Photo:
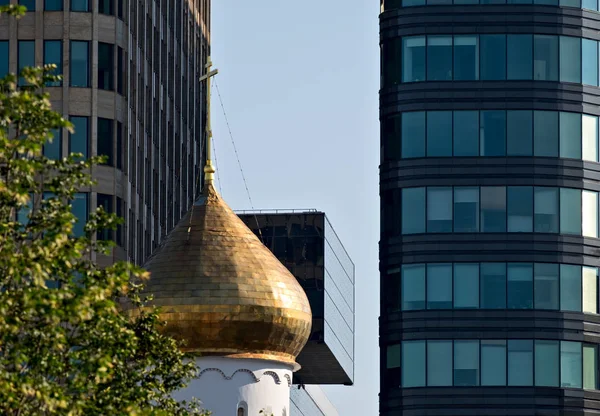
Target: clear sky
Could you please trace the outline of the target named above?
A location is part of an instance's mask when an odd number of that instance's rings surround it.
[[[378,174],[379,154],[378,102],[379,72],[378,22],[379,4],[378,0],[305,0],[301,1],[263,0],[212,0],[212,55],[214,64],[220,71],[217,80],[255,208],[315,208],[325,212],[356,265],[356,318],[355,385],[324,388],[341,416],[372,416],[378,413],[379,367],[378,334],[379,294],[378,253],[379,225]],[[223,197],[233,209],[249,209],[250,205],[227,131],[218,99],[213,88],[213,128],[218,169]]]

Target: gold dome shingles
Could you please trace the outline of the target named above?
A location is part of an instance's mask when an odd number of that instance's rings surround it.
[[[294,277],[258,239],[216,193],[210,183],[206,195],[197,202],[170,234],[162,246],[145,266],[151,275],[145,291],[154,295],[153,304],[161,307],[161,318],[167,322],[165,332],[186,342],[184,350],[197,353],[268,359],[293,362],[308,339],[311,325],[310,306],[303,290]]]

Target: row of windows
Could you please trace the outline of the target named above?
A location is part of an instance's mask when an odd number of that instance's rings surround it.
[[[122,19],[123,15],[123,0],[97,0],[98,13],[110,15],[114,15],[116,9],[118,13],[118,17]],[[70,11],[79,12],[89,12],[91,5],[89,0],[70,0]],[[44,0],[44,11],[63,11],[63,0]],[[19,4],[26,7],[28,11],[36,11],[36,0],[19,0]],[[9,4],[11,0],[0,0],[0,6]],[[118,3],[115,8],[115,1]]]
[[[513,339],[491,340],[427,340],[407,341],[387,347],[386,368],[386,383],[401,384],[403,388],[431,386],[530,386],[598,389],[598,353],[596,345],[570,341]]]
[[[598,44],[595,40],[564,36],[521,34],[491,34],[487,35],[444,35],[414,36],[392,39],[383,44],[384,68],[384,85],[393,85],[403,82],[437,81],[506,80],[525,80],[556,81],[587,84],[597,86],[599,81]]]
[[[428,5],[475,5],[479,4],[486,5],[508,4],[515,5],[522,5],[533,4],[553,6],[580,8],[589,10],[598,11],[599,7],[597,0],[384,0],[384,11],[405,7],[410,7]]]
[[[435,157],[506,156],[529,156],[569,158],[597,162],[599,158],[598,153],[598,117],[579,113],[548,111],[516,110],[485,110],[481,111],[431,111],[405,112],[393,117],[389,117],[382,122],[385,160],[394,161],[403,158]]]
[[[98,83],[98,88],[105,90],[117,90],[118,93],[123,94],[124,86],[123,61],[124,57],[123,48],[116,47],[117,56],[115,57],[115,45],[98,42],[98,63],[97,67]],[[90,72],[91,66],[90,41],[70,41],[70,69],[69,78],[71,87],[90,87],[91,79]],[[63,75],[63,44],[61,40],[44,40],[43,47],[44,55],[43,64],[55,64],[57,68],[54,74]],[[18,71],[20,72],[23,68],[35,66],[35,40],[19,40],[17,44],[18,50]],[[0,41],[0,77],[5,76],[9,71],[9,41]],[[54,82],[48,86],[60,86],[60,82]],[[20,86],[25,84],[24,79],[19,79]],[[115,74],[115,59],[119,65]],[[115,87],[115,77],[117,82]]]
[[[581,235],[588,237],[598,237],[598,192],[567,188],[514,186],[494,186],[490,187],[432,187],[406,188],[402,189],[401,214],[401,234],[436,233],[468,233],[483,232],[487,233],[520,232],[553,233]],[[388,223],[395,210],[388,205],[388,201],[384,197],[384,222]],[[392,229],[393,234],[398,230]]]
[[[522,309],[555,310],[590,313],[598,313],[598,277],[597,268],[565,264],[537,263],[430,263],[428,264],[407,264],[395,269],[389,270],[384,281],[385,302],[388,312],[417,310],[462,309]]]

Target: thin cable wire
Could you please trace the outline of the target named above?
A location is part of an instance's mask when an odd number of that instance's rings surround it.
[[[255,210],[249,189],[236,146],[226,112],[217,82],[215,77],[214,82],[215,88],[217,92],[220,103],[224,116],[225,121],[234,151],[244,184],[250,204],[252,210]],[[260,226],[256,213],[254,213],[254,216],[259,234],[260,239],[264,245],[264,240],[262,234]]]
[[[219,166],[216,151],[215,141],[213,137],[212,139],[212,149],[215,162],[215,167],[217,179],[219,190],[220,195],[223,196],[222,188],[219,171]]]

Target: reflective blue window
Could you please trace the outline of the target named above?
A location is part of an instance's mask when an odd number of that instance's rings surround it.
[[[559,342],[550,340],[535,340],[535,386],[559,387]]]
[[[403,82],[410,82],[425,81],[425,36],[416,36],[414,37],[407,37],[403,38],[403,69],[402,78]]]
[[[51,64],[56,65],[56,69],[52,72],[52,75],[62,75],[62,52],[62,41],[58,40],[44,40],[44,65]],[[60,86],[61,82],[59,81],[46,83],[49,86]]]
[[[597,268],[584,266],[582,269],[582,311],[585,313],[598,313],[598,283]]]
[[[479,111],[454,111],[453,136],[454,156],[479,156]]]
[[[582,347],[580,342],[561,341],[560,347],[561,363],[561,387],[582,388]]]
[[[98,122],[97,127],[98,134],[97,141],[97,154],[100,156],[105,156],[107,159],[104,164],[111,166],[114,166],[114,124],[113,120],[109,119],[102,118],[98,118],[97,121]]]
[[[114,45],[106,43],[100,42],[98,44],[98,89],[113,90],[114,88]]]
[[[508,263],[507,268],[507,309],[533,309],[533,268],[531,264],[525,263]]]
[[[506,340],[481,340],[481,386],[506,386],[507,355]]]
[[[550,5],[554,6],[558,6],[558,0],[534,0],[534,4]]]
[[[453,217],[452,206],[452,187],[427,187],[427,232],[432,233],[439,233],[452,232],[452,221]]]
[[[479,232],[479,187],[454,187],[454,232]]]
[[[485,111],[481,111],[480,118],[480,151],[482,156],[504,156],[506,151],[506,112],[502,110],[487,110]]]
[[[533,340],[508,340],[508,386],[533,386]]]
[[[485,80],[502,80],[506,79],[506,35],[501,34],[499,35],[480,35],[479,39],[481,47],[480,56],[480,79]]]
[[[580,0],[560,0],[560,2],[559,2],[561,7],[568,7],[581,8],[581,4]]]
[[[485,309],[506,309],[506,288],[507,284],[506,277],[506,263],[482,263],[480,266],[480,308]]]
[[[533,140],[533,113],[529,110],[520,110],[516,111],[507,111],[507,156],[532,156]]]
[[[418,6],[425,5],[425,0],[402,0],[402,6],[405,7]]]
[[[559,228],[558,213],[558,188],[542,187],[536,187],[534,190],[534,232],[551,233],[558,233]]]
[[[452,80],[452,36],[427,36],[427,80],[431,81],[440,80]]]
[[[481,209],[481,232],[506,232],[506,187],[480,187]]]
[[[558,61],[559,59],[558,36],[534,35],[534,79],[537,80],[558,81],[558,70],[559,66]]]
[[[88,0],[71,0],[71,4],[70,7],[71,11],[84,12],[88,12],[89,10],[89,4]]]
[[[528,80],[532,79],[533,50],[532,49],[533,39],[532,35],[507,35],[507,79],[512,80]]]
[[[427,156],[431,157],[440,156],[452,156],[452,111],[429,111],[427,114]]]
[[[404,188],[402,191],[402,234],[413,234],[424,233],[426,229],[425,226],[425,188]]]
[[[9,41],[3,41],[5,40],[1,41],[0,42],[0,78],[4,77],[9,71]]]
[[[473,309],[479,307],[479,264],[459,263],[454,263],[454,309]]]
[[[61,140],[61,131],[56,129],[52,129],[49,133],[53,136],[47,140],[43,146],[43,154],[50,159],[56,160],[61,158],[62,151],[61,150],[62,143]]]
[[[587,39],[582,39],[582,82],[589,85],[598,86],[598,41]]]
[[[479,385],[479,341],[458,340],[454,342],[454,386],[475,386]]]
[[[559,144],[558,112],[550,111],[534,111],[534,155],[544,157],[557,157]]]
[[[560,157],[565,158],[582,159],[582,128],[581,115],[577,113],[561,112],[560,115]]]
[[[88,153],[89,139],[89,118],[87,117],[71,116],[69,121],[73,124],[74,132],[69,134],[69,153],[81,153],[84,159],[87,159],[89,155]]]
[[[27,9],[27,11],[34,11],[36,10],[35,5],[35,0],[19,0],[18,3],[19,4],[26,7]]]
[[[418,265],[402,265],[402,310],[421,310],[425,309],[425,265],[422,264]]]
[[[581,190],[568,188],[560,188],[560,234],[570,234],[581,235],[582,229],[582,207],[581,203],[582,201]]]
[[[63,1],[61,0],[44,0],[44,10],[47,11],[61,11],[63,8]]]
[[[427,264],[427,309],[452,309],[452,264],[436,263]]]
[[[533,187],[507,187],[507,210],[508,222],[507,226],[508,232],[533,232]]]
[[[538,309],[559,310],[559,264],[539,263],[534,264],[534,290],[535,296],[534,308]]]
[[[86,223],[88,219],[88,193],[75,193],[75,199],[71,201],[72,211],[77,219],[73,227],[73,234],[75,237],[84,236],[84,228]]]
[[[426,365],[425,356],[425,341],[406,341],[402,343],[402,386],[406,388],[411,387],[420,387],[425,386]]]
[[[560,266],[560,310],[567,311],[582,312],[582,270],[581,266],[562,264]]]
[[[402,157],[404,158],[425,157],[425,112],[406,112],[402,114]]]
[[[581,39],[573,37],[560,36],[560,82],[566,82],[581,83]]]
[[[463,35],[454,37],[454,80],[478,80],[479,64],[478,59],[479,55],[478,38],[476,35]]]
[[[598,117],[583,114],[582,117],[582,156],[583,160],[592,161],[598,161]]]
[[[98,12],[104,14],[110,15],[114,15],[114,3],[113,5],[114,0],[98,0]]]
[[[71,41],[70,46],[70,83],[72,87],[89,87],[89,72],[90,68],[89,61],[89,42],[85,41]]]
[[[18,70],[19,74],[25,67],[35,67],[35,41],[18,41]],[[19,85],[25,85],[26,82],[24,78],[19,77]]]
[[[452,341],[427,341],[427,386],[452,386]]]
[[[582,0],[582,8],[592,10],[598,11],[598,4],[597,0]]]

